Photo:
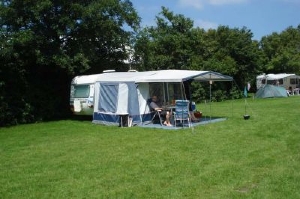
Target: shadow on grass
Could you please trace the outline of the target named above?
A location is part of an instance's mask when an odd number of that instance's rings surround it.
[[[174,125],[170,126],[167,126],[158,124],[150,123],[145,123],[147,124],[139,125],[140,127],[151,128],[157,128],[173,130],[185,128],[189,128],[188,124],[186,123],[182,124],[178,123],[179,124],[175,127]],[[196,126],[208,124],[218,122],[225,121],[226,119],[227,118],[217,117],[202,117],[199,122],[192,122],[192,124],[191,125],[195,127]]]

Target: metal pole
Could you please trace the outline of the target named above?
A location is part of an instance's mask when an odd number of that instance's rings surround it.
[[[211,115],[212,113],[211,114],[211,109],[212,95],[211,90],[212,80],[209,81],[210,85],[210,122],[212,117]]]

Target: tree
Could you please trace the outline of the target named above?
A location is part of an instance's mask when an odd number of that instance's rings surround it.
[[[253,35],[251,31],[245,27],[241,29],[236,28],[232,29],[226,26],[220,26],[215,30],[209,30],[205,38],[208,52],[206,52],[207,55],[204,62],[205,69],[218,71],[232,76],[240,88],[243,88],[244,84],[249,81],[254,80],[257,73],[260,69],[260,61],[261,63],[260,52],[258,42],[252,40]]]
[[[162,11],[156,18],[157,26],[148,27],[141,31],[137,39],[135,47],[136,55],[136,59],[142,60],[141,64],[141,68],[148,70],[165,69],[187,69],[188,65],[189,57],[191,50],[189,43],[190,32],[193,26],[193,21],[188,18],[186,18],[182,15],[176,15],[171,12],[166,8],[162,6]]]
[[[271,35],[263,37],[260,43],[262,51],[263,51],[265,60],[263,70],[263,72],[268,73],[300,73],[300,24],[297,28],[289,27],[285,30],[280,33],[272,33]]]
[[[69,95],[69,85],[72,77],[78,74],[99,72],[113,67],[119,70],[125,70],[129,67],[123,64],[123,60],[127,58],[125,47],[130,46],[131,38],[139,27],[140,19],[130,1],[126,0],[91,0],[83,1],[79,0],[67,1],[42,0],[38,1],[28,0],[4,0],[0,6],[1,48],[0,57],[1,65],[1,76],[14,79],[13,84],[7,79],[1,82],[0,92],[4,95],[1,99],[1,108],[6,107],[1,114],[0,117],[5,118],[8,114],[15,118],[13,123],[26,122],[22,115],[26,107],[32,121],[42,119],[49,119],[66,115],[68,111]],[[20,100],[21,106],[17,106],[19,111],[15,113],[12,103]],[[10,89],[10,87],[18,88],[22,87],[22,92],[14,94],[15,90]],[[15,96],[12,102],[9,96]]]
[[[253,33],[245,27],[241,29],[236,28],[232,29],[226,26],[219,26],[216,30],[210,29],[206,31],[201,28],[194,28],[192,20],[181,15],[176,15],[163,6],[162,10],[156,18],[157,25],[143,29],[136,42],[135,49],[138,60],[142,60],[140,68],[147,70],[156,69],[178,69],[201,70],[209,70],[218,72],[233,76],[240,88],[243,88],[245,83],[255,79],[256,74],[260,69],[260,64],[261,60],[260,55],[259,45],[257,41],[252,41]],[[228,88],[222,88],[220,89],[228,90]]]

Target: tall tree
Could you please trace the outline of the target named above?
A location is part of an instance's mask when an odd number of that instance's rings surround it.
[[[263,51],[265,60],[263,70],[262,72],[269,73],[295,73],[300,74],[300,24],[297,28],[289,27],[285,30],[280,33],[272,33],[271,35],[263,37],[260,43],[262,51]]]
[[[14,78],[13,84],[7,80],[3,81],[0,88],[3,95],[1,100],[3,111],[0,116],[4,119],[9,114],[15,117],[15,123],[23,121],[22,110],[28,106],[27,112],[33,120],[57,117],[68,110],[69,86],[71,77],[78,74],[100,72],[105,69],[116,68],[120,70],[126,70],[123,60],[127,58],[125,47],[130,46],[130,41],[133,34],[139,27],[140,18],[129,0],[88,0],[84,1],[80,0],[67,1],[63,0],[42,0],[38,1],[28,0],[4,0],[0,5],[1,48],[0,56],[2,67],[0,76]],[[20,110],[15,113],[12,103],[9,99],[14,91],[9,88],[13,87],[25,87],[12,101],[21,101],[22,106],[17,106]],[[15,78],[15,72],[21,78]]]
[[[188,69],[187,65],[189,57],[190,52],[189,39],[190,32],[193,26],[193,21],[188,18],[186,18],[182,15],[176,15],[163,6],[162,10],[156,18],[157,26],[148,27],[143,30],[140,34],[136,42],[135,50],[137,55],[143,60],[142,64],[142,68],[149,70],[154,69]]]
[[[254,80],[255,76],[260,69],[260,61],[261,63],[260,52],[258,42],[252,40],[253,35],[251,31],[245,27],[241,29],[235,28],[230,28],[226,26],[220,26],[215,30],[209,30],[205,38],[207,47],[205,48],[210,52],[207,52],[208,55],[205,60],[204,63],[206,69],[215,70],[233,76],[239,87],[243,87],[244,84],[249,81]]]
[[[211,29],[207,31],[201,28],[194,28],[192,20],[181,15],[177,15],[170,11],[166,8],[162,6],[162,10],[156,18],[157,26],[148,27],[143,30],[137,40],[136,45],[136,52],[142,62],[142,68],[147,70],[154,69],[182,69],[205,70],[212,70],[233,76],[241,89],[246,82],[254,80],[256,72],[260,70],[260,52],[258,42],[252,40],[253,35],[251,31],[245,27],[241,29],[236,28],[232,29],[226,26],[220,26],[215,30]]]

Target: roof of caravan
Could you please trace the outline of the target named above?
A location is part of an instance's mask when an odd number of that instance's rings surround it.
[[[281,79],[287,77],[294,76],[298,76],[294,74],[290,74],[282,73],[280,74],[264,74],[257,76],[257,79],[263,78],[267,78],[269,80],[274,80]]]
[[[101,74],[94,74],[92,75],[86,75],[78,76],[74,77],[71,83],[74,84],[89,84],[94,83],[96,82],[98,78]]]
[[[180,82],[188,80],[193,79],[197,81],[232,81],[233,79],[232,77],[224,75],[223,74],[211,71],[205,71],[185,70],[160,70],[156,71],[134,72],[119,72],[107,73],[99,74],[97,81],[106,82],[127,82],[131,81],[136,82]]]

